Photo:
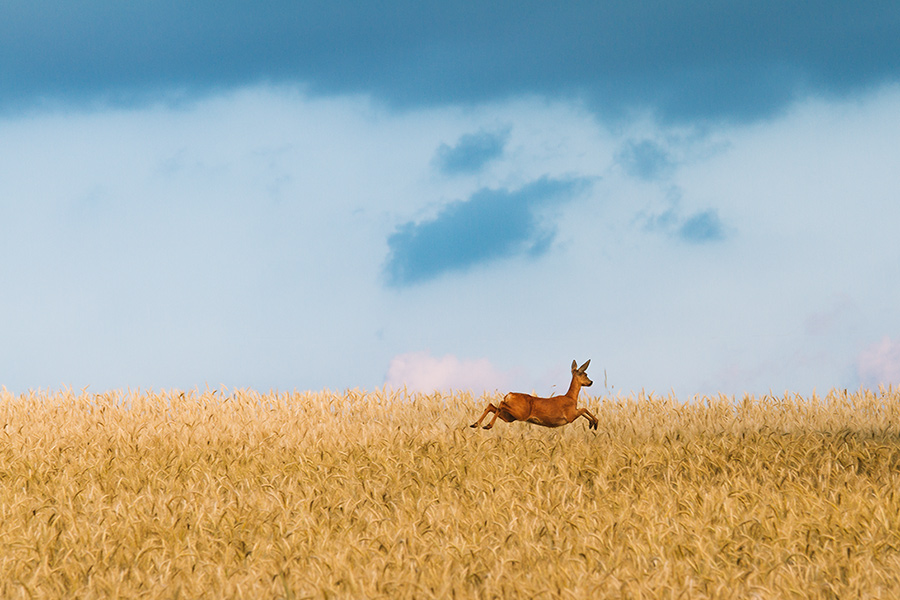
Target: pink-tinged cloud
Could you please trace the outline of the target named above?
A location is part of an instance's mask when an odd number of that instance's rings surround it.
[[[882,340],[866,348],[858,357],[857,365],[860,382],[866,386],[873,387],[890,384],[900,384],[900,341],[893,340],[886,335]]]
[[[486,359],[464,360],[452,355],[446,355],[440,358],[431,356],[429,352],[415,352],[395,356],[390,363],[385,385],[397,389],[405,386],[411,391],[427,392],[457,390],[468,390],[474,393],[489,392],[507,387],[509,379],[508,375],[497,369]]]

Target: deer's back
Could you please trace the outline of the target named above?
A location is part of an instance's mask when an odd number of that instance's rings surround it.
[[[517,412],[521,412],[521,418],[525,419],[531,416],[540,416],[557,415],[570,405],[574,405],[574,401],[566,395],[545,398],[517,392],[511,392],[506,395],[504,399],[508,406],[515,408]]]

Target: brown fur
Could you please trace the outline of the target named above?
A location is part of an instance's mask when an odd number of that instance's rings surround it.
[[[547,427],[558,427],[572,422],[582,415],[589,421],[589,428],[597,429],[598,419],[585,408],[578,409],[577,402],[580,387],[588,387],[593,384],[586,374],[590,359],[579,368],[574,360],[571,368],[572,380],[567,393],[563,395],[543,398],[515,392],[508,393],[497,407],[490,402],[479,419],[470,426],[474,428],[478,427],[489,413],[494,413],[491,421],[482,428],[491,429],[498,417],[506,422],[523,421]]]

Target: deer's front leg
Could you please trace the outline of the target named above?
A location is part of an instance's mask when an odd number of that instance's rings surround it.
[[[570,422],[574,421],[577,417],[584,416],[589,422],[589,429],[597,429],[599,422],[597,418],[586,408],[582,408],[576,411],[575,415]]]

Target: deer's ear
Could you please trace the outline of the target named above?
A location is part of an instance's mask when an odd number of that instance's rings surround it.
[[[579,369],[580,372],[584,373],[588,367],[591,362],[589,358]]]
[[[577,363],[574,359],[571,367],[571,371],[574,372],[577,370]]]

